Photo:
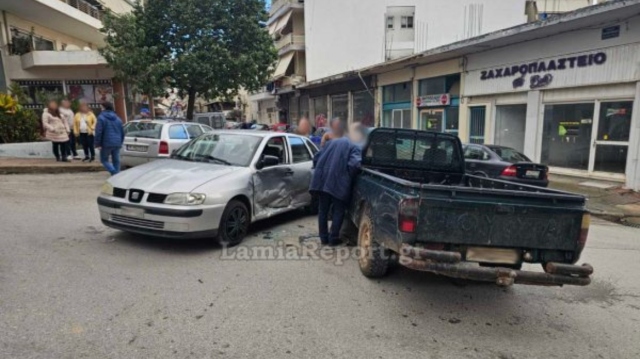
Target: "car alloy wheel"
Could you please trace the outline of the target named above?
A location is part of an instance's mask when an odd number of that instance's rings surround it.
[[[222,245],[235,245],[240,243],[247,234],[250,220],[248,211],[246,207],[242,202],[234,200],[228,204],[224,211],[219,229],[218,241]]]

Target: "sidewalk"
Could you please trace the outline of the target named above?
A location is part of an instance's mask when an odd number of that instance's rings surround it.
[[[56,162],[55,159],[29,158],[0,157],[0,174],[45,174],[66,173],[89,172],[104,171],[102,165],[97,161],[90,163],[84,163],[80,160],[76,160],[69,162]]]
[[[554,175],[549,176],[550,181],[549,188],[582,194],[588,198],[587,205],[592,214],[601,218],[616,222],[618,222],[640,227],[640,193],[635,192],[623,189],[621,183],[615,183],[564,176]]]

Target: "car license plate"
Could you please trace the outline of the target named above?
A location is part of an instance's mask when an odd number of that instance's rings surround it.
[[[145,212],[143,208],[127,207],[121,207],[121,215],[130,217],[143,218]]]
[[[507,264],[516,264],[519,260],[519,254],[517,250],[513,249],[478,247],[469,247],[467,250],[466,257],[467,261],[476,262]]]
[[[138,152],[147,152],[147,146],[131,145],[127,145],[126,147],[127,151]]]
[[[536,170],[527,170],[525,174],[527,176],[525,177],[538,178],[540,174],[540,171]]]

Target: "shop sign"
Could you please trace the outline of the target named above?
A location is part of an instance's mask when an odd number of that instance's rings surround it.
[[[513,89],[517,89],[524,86],[527,83],[526,76],[531,75],[529,79],[529,88],[533,89],[545,87],[552,83],[553,79],[551,72],[560,71],[577,68],[585,68],[593,66],[597,66],[605,64],[607,60],[607,54],[603,52],[597,52],[583,55],[566,57],[548,60],[544,60],[528,63],[485,70],[480,72],[480,80],[482,81],[512,77],[516,77],[512,82]]]
[[[451,99],[451,95],[447,93],[445,94],[428,95],[417,97],[416,102],[417,107],[433,107],[446,106],[450,105]]]

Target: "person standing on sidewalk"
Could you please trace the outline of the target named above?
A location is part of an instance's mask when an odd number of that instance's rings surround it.
[[[106,102],[102,104],[102,111],[98,118],[95,133],[95,147],[100,150],[100,159],[102,164],[108,172],[112,175],[119,173],[120,169],[120,151],[124,141],[124,132],[122,120],[116,114],[112,103]],[[111,156],[111,162],[108,160]]]
[[[43,111],[42,118],[42,124],[45,131],[45,138],[53,143],[53,152],[57,161],[68,162],[67,156],[68,154],[69,129],[67,121],[62,119],[58,106],[57,101],[49,101],[47,108]]]
[[[321,151],[314,157],[314,171],[310,187],[311,193],[318,196],[319,206],[318,222],[320,239],[323,245],[336,246],[340,244],[339,234],[352,189],[353,180],[360,166],[361,160],[361,150],[346,137],[342,137],[330,140]],[[328,227],[328,215],[332,205],[332,221],[330,233]]]
[[[59,112],[63,120],[65,120],[67,123],[69,131],[68,135],[69,139],[68,144],[69,149],[68,149],[67,153],[69,157],[73,156],[73,159],[78,160],[80,159],[77,152],[76,145],[76,137],[73,132],[74,120],[74,113],[71,107],[71,102],[67,99],[63,99],[60,104]]]
[[[79,111],[75,116],[73,130],[74,135],[78,138],[83,147],[84,157],[83,162],[92,162],[95,160],[94,137],[96,122],[96,117],[85,102],[82,102],[79,107]]]

